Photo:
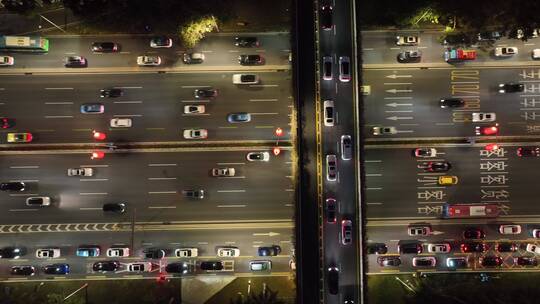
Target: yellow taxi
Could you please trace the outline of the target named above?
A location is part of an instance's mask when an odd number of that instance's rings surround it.
[[[8,133],[7,136],[7,142],[10,143],[20,143],[31,142],[33,138],[33,137],[31,133]]]
[[[438,179],[438,185],[446,186],[449,185],[454,185],[458,183],[458,177],[456,176],[450,176],[446,175],[444,176],[440,176]]]

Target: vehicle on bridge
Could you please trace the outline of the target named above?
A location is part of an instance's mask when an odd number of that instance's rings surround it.
[[[495,218],[499,216],[500,210],[498,204],[443,204],[443,210],[442,214],[443,218],[465,218],[469,217],[482,218]]]

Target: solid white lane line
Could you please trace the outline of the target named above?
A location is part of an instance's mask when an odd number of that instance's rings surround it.
[[[45,90],[72,90],[75,88],[69,87],[58,87],[56,88],[53,87],[49,88],[45,88]]]
[[[202,100],[181,100],[182,103],[207,103],[211,101],[209,100],[204,100],[200,99]]]
[[[10,182],[19,182],[17,181],[24,182],[39,182],[39,180],[29,180],[23,179],[21,180],[10,180]]]
[[[148,178],[148,180],[175,180],[178,178],[176,177],[152,177]]]
[[[36,169],[40,167],[38,166],[11,166],[8,168],[13,169]]]
[[[115,101],[112,103],[123,104],[140,104],[144,102],[140,101]]]
[[[240,208],[245,207],[248,205],[217,205],[218,208]]]
[[[140,114],[116,114],[112,116],[116,117],[141,117],[144,115]]]
[[[280,85],[274,85],[266,84],[264,85],[260,84],[262,85],[258,85],[252,84],[254,85],[248,85],[251,87],[277,87]]]
[[[50,105],[67,105],[69,104],[70,105],[75,103],[71,102],[46,102],[43,104]]]
[[[252,115],[278,115],[278,113],[249,113]]]
[[[108,195],[108,193],[79,193],[79,195]]]
[[[124,86],[122,87],[121,85],[120,87],[116,87],[114,88],[127,89],[141,89],[144,87],[140,86],[134,87]]]
[[[10,212],[19,212],[32,211],[36,211],[39,209],[9,209]]]
[[[246,190],[217,190],[218,193],[242,193],[246,192]]]
[[[150,194],[175,194],[178,192],[176,191],[151,191],[146,193]]]
[[[152,209],[174,209],[177,207],[175,206],[150,206],[147,208]]]
[[[201,85],[199,86],[181,86],[181,88],[208,88],[212,86]]]
[[[148,164],[148,166],[153,167],[153,166],[157,167],[162,166],[177,166],[177,164],[163,164],[158,163],[154,164]]]
[[[67,115],[63,116],[45,116],[43,117],[47,119],[62,118],[72,118],[74,117],[70,115]]]
[[[244,176],[236,176],[232,177],[219,177],[217,178],[224,179],[222,178],[229,179],[236,179],[234,178],[238,179],[242,179],[246,177]]]
[[[104,178],[100,179],[80,179],[81,182],[87,182],[85,181],[91,182],[104,181],[108,181],[108,179]]]
[[[253,102],[264,101],[269,101],[274,102],[279,100],[277,99],[250,99],[248,100]]]
[[[80,167],[97,167],[95,168],[100,167],[109,167],[109,165],[96,165],[90,164],[92,165],[80,165]]]
[[[243,162],[235,163],[219,162],[218,161],[217,165],[245,165],[245,163]]]
[[[82,210],[102,210],[102,208],[98,207],[82,207],[78,209]]]
[[[8,195],[14,197],[25,196],[36,196],[39,194],[35,193],[28,193],[24,194],[10,194]]]

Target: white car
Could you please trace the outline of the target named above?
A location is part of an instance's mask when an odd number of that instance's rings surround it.
[[[39,258],[59,258],[61,255],[60,249],[56,248],[46,248],[44,249],[37,249],[36,252],[36,257]]]
[[[127,128],[132,126],[132,120],[129,118],[112,118],[110,122],[110,127],[117,128]]]
[[[184,108],[184,114],[204,114],[205,112],[205,105],[185,105]]]
[[[408,235],[411,236],[423,236],[430,235],[432,232],[432,228],[429,226],[411,226],[409,227],[408,228]]]
[[[130,251],[131,250],[127,247],[110,247],[106,252],[107,257],[129,257]]]
[[[174,255],[177,257],[197,257],[198,255],[198,249],[196,248],[179,248],[174,251]]]
[[[417,36],[396,36],[396,45],[413,46],[418,45],[420,41],[420,38]]]
[[[246,158],[249,161],[269,161],[270,157],[270,153],[265,151],[263,152],[251,152],[247,153]]]
[[[532,59],[540,59],[540,49],[533,49],[532,52]]]
[[[233,74],[232,80],[233,82],[233,84],[258,84],[260,80],[258,76],[253,74]]]
[[[494,55],[497,57],[510,57],[514,55],[518,54],[518,48],[516,47],[497,47],[496,49],[495,47]]]
[[[67,171],[67,175],[70,176],[93,176],[93,168],[69,168]]]
[[[434,148],[416,148],[414,151],[415,158],[416,157],[423,158],[427,158],[436,157],[437,153],[437,150]]]
[[[372,128],[372,131],[373,135],[379,136],[380,135],[390,135],[397,134],[397,129],[394,127],[393,126],[389,127],[376,126]]]
[[[535,238],[540,238],[540,229],[533,229],[532,232],[532,237]]]
[[[537,254],[540,254],[540,248],[539,246],[535,244],[530,244],[530,243],[526,245],[526,251],[529,252]]]
[[[446,243],[440,243],[436,244],[427,244],[428,252],[433,253],[447,253],[451,251],[451,247],[450,244]]]
[[[213,168],[212,171],[212,176],[217,177],[234,177],[235,175],[235,168]]]
[[[208,131],[205,129],[187,129],[183,131],[183,137],[186,139],[206,139],[208,135]]]
[[[219,248],[217,251],[217,256],[222,257],[237,257],[240,255],[240,251],[238,248],[230,247],[222,247],[224,248]]]
[[[152,268],[152,263],[150,262],[135,262],[133,263],[129,263],[127,266],[128,273],[129,272],[150,272]]]
[[[473,112],[475,113],[472,113],[472,121],[475,122],[492,122],[496,120],[496,113],[477,112]]]
[[[510,224],[506,224],[508,225],[500,225],[499,230],[500,233],[503,234],[520,234],[522,230],[520,225]]]
[[[10,56],[0,56],[0,66],[10,66],[14,64],[14,58]]]
[[[137,59],[137,64],[140,66],[159,66],[161,63],[161,57],[157,56],[138,56]]]

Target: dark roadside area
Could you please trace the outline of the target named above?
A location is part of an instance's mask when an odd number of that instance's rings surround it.
[[[219,32],[247,32],[290,31],[292,0],[273,1],[269,0],[250,1],[246,0],[232,0],[186,1],[180,4],[171,0],[161,1],[150,10],[145,7],[149,3],[144,2],[144,7],[139,7],[143,3],[135,1],[125,9],[111,8],[97,14],[80,15],[74,14],[72,10],[61,5],[61,2],[51,5],[41,6],[26,15],[21,15],[10,12],[5,9],[0,9],[0,32],[4,35],[93,35],[136,34],[149,35],[163,33],[171,34],[178,32],[180,24],[194,16],[213,15],[219,19]]]

